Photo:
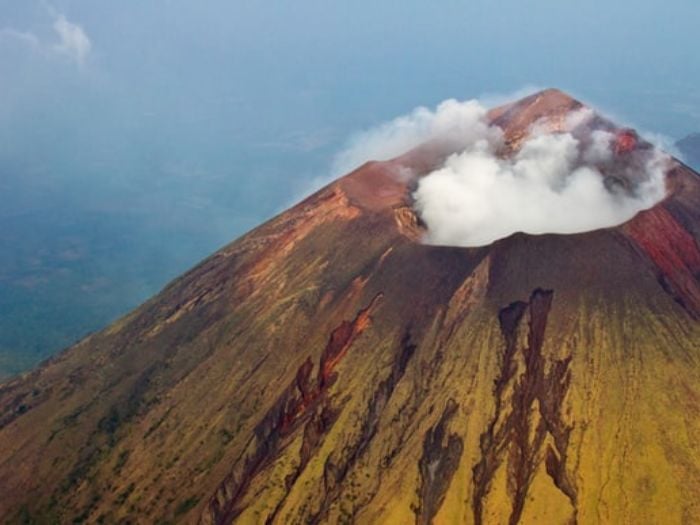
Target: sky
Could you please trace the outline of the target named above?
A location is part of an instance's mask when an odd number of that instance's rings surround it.
[[[53,325],[58,335],[33,346],[42,355],[134,307],[188,267],[301,197],[314,181],[330,176],[334,157],[355,134],[422,106],[434,107],[447,98],[492,100],[528,89],[558,87],[640,129],[676,139],[700,129],[700,60],[696,54],[700,4],[696,0],[636,1],[475,0],[330,2],[319,0],[222,1],[148,0],[0,0],[0,222],[0,314],[30,319],[25,332],[0,328],[0,375],[3,351],[8,352],[41,322]]]

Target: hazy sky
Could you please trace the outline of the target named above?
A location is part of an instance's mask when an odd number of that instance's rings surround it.
[[[55,237],[54,230],[68,214],[85,229],[85,216],[102,218],[89,223],[91,239],[104,239],[116,230],[127,236],[117,253],[109,253],[114,287],[119,279],[142,279],[145,285],[123,305],[132,306],[190,265],[286,205],[316,178],[327,174],[333,156],[352,133],[407,112],[419,105],[434,106],[445,98],[467,99],[483,95],[512,93],[525,87],[559,87],[644,129],[677,138],[700,128],[700,62],[697,51],[700,4],[697,0],[633,1],[487,0],[416,2],[298,0],[238,1],[133,0],[0,0],[0,220],[15,229],[0,248],[13,253],[24,241]],[[85,265],[105,265],[87,250]]]
[[[700,128],[700,61],[696,55],[700,3],[693,1],[442,1],[436,2],[220,1],[194,2],[179,0],[62,1],[2,0],[0,4],[0,166],[4,197],[13,194],[9,207],[67,200],[78,206],[174,207],[219,209],[224,230],[255,224],[326,167],[330,156],[350,133],[425,104],[431,106],[448,97],[463,99],[491,93],[509,93],[527,86],[564,88],[646,129],[677,137]]]

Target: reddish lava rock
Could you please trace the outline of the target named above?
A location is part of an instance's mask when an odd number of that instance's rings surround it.
[[[629,129],[623,129],[617,133],[615,141],[614,150],[617,155],[621,155],[633,151],[636,147],[638,143],[638,136],[635,130]]]

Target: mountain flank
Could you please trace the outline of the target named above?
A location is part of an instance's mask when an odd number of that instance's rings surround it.
[[[411,197],[417,178],[437,166],[452,152],[442,144],[429,143],[388,162],[368,162],[212,255],[132,313],[25,374],[0,385],[0,521],[10,523],[239,523],[272,524],[315,523],[700,523],[700,322],[700,176],[680,162],[672,161],[666,175],[667,197],[618,227],[571,235],[514,235],[479,248],[423,245],[424,226],[413,211]],[[515,153],[535,122],[546,121],[554,134],[582,104],[557,90],[547,90],[491,111],[488,118],[505,132],[504,156]],[[599,117],[593,125],[618,133],[617,162],[623,168],[649,146],[635,134]]]

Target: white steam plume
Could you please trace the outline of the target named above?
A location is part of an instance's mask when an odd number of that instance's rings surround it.
[[[456,150],[485,137],[497,140],[498,130],[489,126],[486,120],[487,110],[476,100],[462,102],[452,99],[440,103],[434,111],[424,107],[417,108],[408,115],[400,117],[353,137],[344,150],[334,158],[332,171],[335,176],[346,174],[369,160],[387,160],[398,156],[430,140],[440,140],[452,143]]]
[[[87,35],[81,26],[68,20],[63,14],[57,14],[53,26],[55,31],[59,38],[59,42],[53,47],[56,51],[64,54],[80,66],[83,66],[91,50],[92,46],[91,42]]]
[[[414,207],[427,227],[426,243],[459,246],[482,246],[517,232],[533,234],[582,232],[619,225],[663,198],[665,194],[665,173],[669,156],[649,146],[619,158],[615,151],[617,137],[614,132],[590,127],[595,115],[590,109],[574,111],[566,118],[562,128],[554,133],[550,122],[538,122],[531,126],[529,134],[514,155],[504,157],[502,129],[488,124],[485,108],[475,101],[461,102],[451,100],[441,104],[434,112],[421,107],[409,115],[397,119],[355,139],[350,148],[337,158],[336,169],[346,171],[370,159],[381,160],[397,156],[428,140],[449,140],[458,152],[448,157],[441,167],[419,179],[414,195]]]

